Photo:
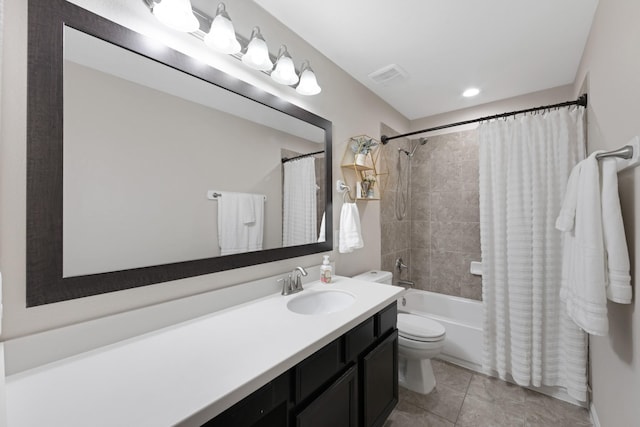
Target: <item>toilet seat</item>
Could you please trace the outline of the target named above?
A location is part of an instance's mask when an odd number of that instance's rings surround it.
[[[439,341],[443,339],[445,335],[445,329],[440,323],[422,316],[406,313],[398,313],[397,318],[397,328],[400,336],[407,339],[416,341],[427,342]]]

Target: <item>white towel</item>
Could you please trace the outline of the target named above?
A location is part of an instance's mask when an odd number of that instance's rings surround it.
[[[613,302],[629,304],[632,298],[632,294],[629,257],[618,192],[617,166],[618,162],[613,157],[601,160],[602,190],[602,210],[604,245],[606,253],[606,259],[607,285],[606,290],[607,298]]]
[[[364,246],[361,234],[361,229],[358,209],[355,203],[344,203],[341,210],[339,237],[339,253],[349,253]]]
[[[630,303],[632,298],[630,265],[618,193],[617,164],[616,159],[605,159],[599,164],[596,156],[603,151],[593,153],[585,160],[576,165],[570,176],[562,208],[556,222],[556,228],[564,231],[563,272],[561,295],[571,317],[577,325],[587,332],[596,335],[606,335],[608,331],[607,299],[619,303]]]
[[[583,163],[579,162],[571,171],[567,184],[566,192],[560,212],[555,225],[558,230],[565,231],[573,230],[576,211],[577,196],[579,185],[578,179],[579,177],[581,168]]]
[[[557,223],[569,224],[571,220],[570,212],[575,212],[573,229],[564,230],[563,266],[560,296],[567,308],[568,314],[578,326],[588,333],[596,335],[607,335],[608,329],[605,283],[605,266],[602,224],[602,210],[600,192],[599,167],[595,152],[575,167],[577,175],[576,179],[569,181],[562,209],[564,217],[559,217]]]
[[[261,250],[263,239],[264,195],[224,192],[218,200],[218,237],[221,255],[226,255]]]
[[[319,243],[324,242],[325,242],[326,238],[326,227],[325,223],[326,211],[322,216],[320,229],[317,242]]]

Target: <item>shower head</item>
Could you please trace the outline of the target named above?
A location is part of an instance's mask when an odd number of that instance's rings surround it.
[[[418,142],[413,149],[410,154],[408,152],[409,157],[413,157],[418,147],[426,144],[428,140],[427,138],[420,138],[418,141]]]
[[[428,142],[428,138],[421,138],[417,141],[419,142],[414,146],[412,151],[410,152],[402,148],[398,148],[398,152],[402,152],[408,156],[410,159],[414,155],[418,147],[424,145]]]

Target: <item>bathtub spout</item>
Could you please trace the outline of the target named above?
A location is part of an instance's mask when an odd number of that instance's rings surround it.
[[[397,285],[405,287],[406,289],[413,288],[414,288],[415,284],[413,281],[405,280],[399,280],[397,283]]]

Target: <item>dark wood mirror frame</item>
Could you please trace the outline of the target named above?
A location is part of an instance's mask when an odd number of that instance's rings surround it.
[[[137,53],[323,129],[325,133],[325,212],[332,212],[332,173],[331,169],[332,123],[327,120],[211,67],[202,67],[202,62],[168,48],[158,51],[151,49],[145,37],[130,30],[63,0],[29,0],[28,38],[27,171],[27,206],[26,279],[28,307],[62,301],[265,263],[332,250],[332,214],[326,215],[326,242],[281,248],[82,276],[63,277],[63,229],[63,27],[67,26]]]

